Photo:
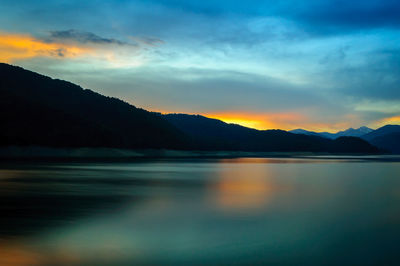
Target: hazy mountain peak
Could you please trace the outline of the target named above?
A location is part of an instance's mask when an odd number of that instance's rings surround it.
[[[337,137],[342,136],[352,136],[359,137],[368,133],[372,132],[373,130],[367,127],[363,126],[357,129],[351,128],[350,128],[346,130],[342,131],[340,131],[336,133]]]
[[[347,130],[340,131],[336,133],[322,132],[315,132],[302,129],[297,129],[289,131],[292,133],[299,134],[312,135],[316,135],[327,138],[334,139],[335,139],[342,136],[356,137],[360,137],[373,131],[374,130],[365,126],[363,126],[357,129],[352,128],[348,128]]]

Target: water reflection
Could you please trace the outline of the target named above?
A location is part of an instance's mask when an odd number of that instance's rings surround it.
[[[212,188],[212,192],[216,192],[216,204],[224,210],[233,210],[237,211],[242,210],[248,211],[266,206],[274,193],[279,189],[270,176],[271,174],[268,168],[268,164],[264,164],[265,161],[254,159],[237,159],[233,160],[221,160],[218,164],[219,170]]]
[[[0,265],[8,266],[9,265],[19,266],[32,265],[32,266],[39,265],[45,265],[45,262],[42,256],[38,253],[30,250],[17,244],[8,243],[0,244]]]
[[[150,264],[154,265],[233,264],[334,264],[395,264],[398,260],[397,244],[400,237],[400,226],[399,211],[400,163],[391,159],[390,163],[380,160],[366,162],[360,157],[353,160],[293,159],[276,159],[172,160],[108,163],[44,163],[3,165],[0,177],[0,265],[115,265]]]

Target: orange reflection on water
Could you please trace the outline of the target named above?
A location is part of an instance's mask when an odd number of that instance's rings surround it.
[[[225,210],[247,210],[256,209],[267,206],[278,187],[271,179],[267,164],[259,164],[255,163],[249,164],[231,164],[232,159],[228,161],[222,160],[220,162],[226,162],[221,164],[223,168],[218,180],[214,185],[213,188],[217,205]],[[234,162],[239,162],[242,160],[247,161],[247,159],[235,159]]]
[[[0,266],[26,266],[49,265],[80,265],[81,262],[85,262],[88,258],[81,256],[77,256],[80,255],[69,250],[65,249],[60,250],[56,249],[46,250],[36,250],[26,245],[13,241],[6,242],[0,243]],[[102,259],[107,258],[108,255],[102,257],[102,255],[96,255],[101,257]],[[94,258],[89,258],[94,261]],[[86,264],[91,266],[91,263]]]
[[[24,247],[17,245],[10,244],[8,245],[4,244],[0,244],[0,265],[5,266],[13,265],[14,266],[28,266],[42,265],[44,261],[43,262],[43,257],[39,254]]]

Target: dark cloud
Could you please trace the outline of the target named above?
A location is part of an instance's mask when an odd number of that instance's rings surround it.
[[[138,43],[144,44],[150,46],[157,46],[165,43],[164,41],[158,38],[150,37],[130,37],[130,39],[131,39]]]
[[[64,57],[67,52],[66,49],[62,48],[60,48],[53,51],[50,51],[51,55],[53,56],[60,57]]]
[[[305,25],[308,31],[321,34],[344,33],[361,30],[366,30],[380,28],[400,28],[400,1],[394,0],[371,0],[367,1],[355,0],[351,1],[337,0],[332,1],[304,1],[298,11],[288,9],[289,13],[282,10],[283,14]]]
[[[91,44],[108,45],[112,44],[119,45],[137,45],[135,44],[129,43],[114,39],[101,37],[93,33],[89,32],[80,31],[72,29],[68,30],[56,31],[50,31],[50,40],[56,40],[76,42],[86,44]]]
[[[3,0],[2,7],[7,16],[0,17],[1,24],[16,28],[32,28],[32,23],[43,26],[59,28],[66,25],[75,28],[83,25],[90,31],[94,31],[96,28],[103,32],[112,25],[118,27],[130,27],[131,31],[148,34],[150,29],[152,33],[170,32],[174,28],[179,29],[186,26],[195,26],[191,23],[196,23],[198,29],[204,27],[202,21],[197,21],[198,17],[204,18],[203,22],[208,19],[214,19],[228,16],[237,17],[277,17],[294,22],[308,32],[316,34],[325,34],[344,33],[349,31],[391,27],[400,28],[400,0],[355,0],[351,1],[345,0],[278,0],[256,1],[222,0],[217,1],[195,0],[188,1],[170,0],[144,0],[128,1],[124,0],[104,1],[79,1],[75,0],[67,1],[61,4],[56,1],[44,0],[39,2],[27,1],[19,1]],[[100,41],[116,41],[98,36],[83,36],[74,32],[66,31],[62,34],[78,35],[79,38]],[[14,23],[19,19],[29,19],[31,23]]]
[[[333,31],[343,31],[383,27],[400,27],[400,1],[396,0],[355,0],[351,1],[345,0],[328,0],[324,1],[318,0],[283,0],[255,1],[255,3],[234,0],[204,1],[195,0],[191,1],[165,0],[151,0],[152,3],[179,10],[196,14],[202,14],[208,16],[220,16],[226,14],[235,14],[239,16],[274,16],[296,21],[302,24],[311,31],[315,32],[319,31],[327,33]]]

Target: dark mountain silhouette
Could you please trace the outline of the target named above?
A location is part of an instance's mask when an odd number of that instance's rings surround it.
[[[2,126],[0,133],[0,145],[36,145],[62,147],[107,147],[130,148],[182,148],[184,135],[157,114],[146,111],[135,107],[118,99],[103,96],[90,90],[85,90],[80,87],[69,82],[54,79],[17,67],[5,64],[0,64],[0,122]]]
[[[400,132],[397,132],[393,133],[389,133],[382,136],[375,137],[375,138],[370,141],[370,143],[377,147],[378,147],[383,150],[391,152],[391,153],[400,154]]]
[[[352,153],[371,153],[379,151],[364,140],[350,137],[344,137],[334,140],[313,136],[294,134],[280,130],[268,130],[262,131],[225,123],[221,121],[200,116],[171,114],[163,115],[140,109],[118,99],[107,97],[65,81],[54,79],[17,67],[5,64],[0,64],[0,122],[1,126],[0,139],[0,146],[25,146],[29,145],[53,147],[105,147],[135,149],[161,149],[202,150],[215,151],[219,150],[238,151],[300,151],[323,152]]]
[[[341,137],[335,140],[328,139],[317,136],[311,136],[292,133],[280,130],[266,130],[262,131],[233,124],[228,124],[219,120],[207,118],[199,115],[175,114],[169,114],[164,117],[175,126],[186,134],[196,143],[200,143],[200,148],[210,150],[233,150],[256,151],[311,151],[315,152],[360,153],[366,153],[377,152],[377,149],[365,141],[358,138],[350,137]]]
[[[371,132],[362,136],[362,138],[368,141],[370,141],[377,137],[379,137],[392,133],[396,133],[400,132],[400,125],[386,125]]]
[[[338,133],[321,132],[317,132],[309,131],[302,129],[297,129],[289,131],[292,133],[299,134],[311,135],[323,137],[331,139],[334,139],[345,136],[352,137],[360,137],[364,135],[373,131],[373,130],[367,127],[364,126],[357,129],[351,128],[350,128],[346,130],[337,132]]]
[[[334,139],[336,138],[335,133],[323,132],[318,132],[310,131],[302,129],[295,129],[295,130],[288,131],[295,134],[302,134],[306,135],[317,136],[326,138],[330,139]]]
[[[400,126],[398,125],[386,125],[371,132],[361,137],[365,140],[366,140],[377,147],[384,150],[399,154],[400,152]]]

